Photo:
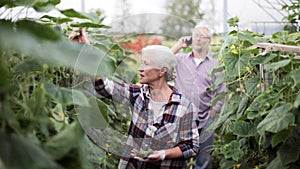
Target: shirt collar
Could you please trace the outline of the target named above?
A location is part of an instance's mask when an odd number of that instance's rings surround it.
[[[177,89],[176,89],[172,86],[169,87],[172,89],[173,93],[172,92],[170,99],[169,97],[168,103],[172,102],[179,103],[181,99],[181,96],[183,96],[179,93],[178,93]],[[150,99],[151,94],[150,93],[150,87],[148,85],[144,84],[145,85],[142,85],[140,89],[141,89],[141,93],[143,93],[143,97],[144,96],[149,99]]]
[[[209,52],[208,54],[204,59],[203,61],[207,60],[211,60],[211,54]],[[193,53],[192,51],[188,53],[188,57],[194,58]]]

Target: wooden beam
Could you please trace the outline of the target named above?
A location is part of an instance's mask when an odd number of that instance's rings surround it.
[[[281,44],[264,43],[258,43],[256,44],[251,46],[246,49],[256,49],[254,48],[266,49],[268,51],[277,51],[292,52],[296,53],[300,55],[300,46],[285,45]]]

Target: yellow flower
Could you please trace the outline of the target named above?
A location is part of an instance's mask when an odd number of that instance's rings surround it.
[[[250,67],[247,66],[246,69],[247,72],[251,74],[251,70]]]
[[[61,113],[58,113],[59,116],[62,120],[64,118],[64,114],[60,112]]]
[[[41,83],[40,88],[43,89],[44,89],[44,83]]]
[[[242,164],[234,164],[234,168],[240,168],[240,165]]]
[[[230,51],[232,52],[230,53],[237,54],[238,54],[238,51],[235,49],[234,49]]]
[[[257,166],[255,166],[254,169],[259,169],[259,167]]]
[[[105,145],[106,148],[109,148],[110,146],[107,142]]]
[[[110,153],[108,153],[107,156],[110,157],[113,155]]]
[[[262,87],[261,86],[260,82],[259,85],[258,83],[256,87],[258,88]]]
[[[235,45],[231,45],[230,48],[231,49],[233,49],[237,47]]]

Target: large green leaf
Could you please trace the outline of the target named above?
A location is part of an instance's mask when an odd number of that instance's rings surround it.
[[[60,10],[61,13],[68,17],[71,17],[72,19],[72,17],[84,19],[91,19],[89,17],[85,15],[80,13],[81,12],[78,12],[73,9],[67,9],[65,10]]]
[[[236,55],[232,53],[231,52],[227,54],[224,58],[225,68],[227,76],[232,77],[236,77],[240,74],[244,74],[242,73],[246,72],[246,68],[248,64],[250,56],[250,52],[245,50],[243,50],[241,56],[237,55]]]
[[[69,153],[72,148],[78,148],[79,143],[83,140],[84,136],[84,133],[78,121],[76,121],[69,125],[62,131],[56,135],[51,138],[44,146],[45,146],[45,150],[51,154],[55,159],[60,159]]]
[[[56,41],[60,39],[61,37],[59,33],[54,28],[47,25],[44,25],[40,23],[28,20],[21,20],[16,22],[17,31],[24,31],[29,33],[40,39],[44,39]],[[27,43],[25,40],[23,43]]]
[[[246,34],[244,33],[239,33],[239,38],[240,40],[250,42],[252,44],[256,44],[256,41],[254,37],[250,34],[246,32]]]
[[[298,160],[299,160],[300,154],[300,138],[299,133],[295,132],[293,132],[291,136],[280,148],[278,152],[277,150],[277,155],[278,155],[283,165],[287,165],[287,164],[295,162]]]
[[[291,62],[291,59],[285,59],[287,60],[283,60],[276,62],[274,62],[269,64],[265,64],[264,68],[269,71],[275,71],[282,67],[286,66],[287,65]]]
[[[77,105],[89,107],[90,106],[86,96],[80,91],[78,90],[55,86],[54,84],[50,83],[45,83],[44,88],[45,86],[45,90],[47,93],[49,95],[60,103],[64,105]]]
[[[253,124],[249,122],[243,121],[236,121],[234,124],[234,134],[235,134],[242,137],[248,137],[255,136],[256,132],[256,128],[255,124]]]
[[[108,107],[105,103],[100,100],[99,99],[98,104],[95,99],[93,99],[93,98],[89,100],[91,107],[80,107],[76,109],[77,115],[78,113],[78,118],[80,123],[83,127],[83,129],[88,130],[86,129],[93,128],[104,129],[109,125],[108,122],[108,111],[109,111]]]
[[[281,162],[280,158],[277,156],[276,158],[269,163],[266,169],[280,169],[278,168],[282,169],[284,168],[284,167]]]
[[[6,169],[34,169],[49,168],[53,168],[60,169],[61,167],[55,163],[54,159],[47,153],[41,149],[41,148],[34,144],[33,143],[32,141],[25,138],[20,135],[0,133],[0,148],[1,146],[0,153],[0,158],[4,165]]]
[[[268,115],[258,124],[257,129],[259,133],[262,133],[266,131],[274,133],[276,133],[282,130],[295,122],[295,118],[294,114],[289,112],[292,108],[292,104],[290,103],[281,103],[281,102],[276,105],[270,110]]]
[[[1,48],[9,50],[11,49],[14,50],[22,51],[22,53],[35,57],[42,62],[46,62],[51,66],[68,66],[74,68],[78,71],[89,74],[94,76],[96,74],[102,77],[108,77],[112,76],[116,68],[115,61],[104,52],[90,45],[79,43],[74,43],[66,39],[62,39],[56,42],[44,40],[44,38],[26,31],[26,32],[20,30],[17,32],[14,31],[13,24],[8,21],[0,20],[1,29],[0,30],[0,38]]]
[[[278,93],[273,93],[272,91],[268,90],[262,93],[257,97],[256,97],[247,109],[246,112],[248,113],[247,116],[248,119],[253,119],[257,117],[259,117],[267,113],[266,111],[268,110],[273,106],[282,98],[282,94]]]

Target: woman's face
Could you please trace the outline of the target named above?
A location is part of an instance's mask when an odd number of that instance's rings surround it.
[[[142,62],[138,70],[140,74],[140,83],[143,84],[150,84],[156,81],[161,78],[160,74],[161,72],[154,60],[153,57],[145,55],[146,56],[142,56]]]

